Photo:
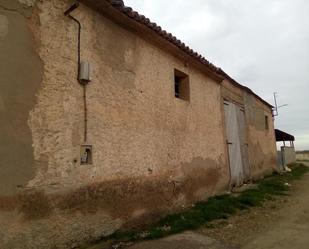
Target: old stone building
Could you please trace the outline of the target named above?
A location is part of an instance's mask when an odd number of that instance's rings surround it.
[[[81,0],[79,6],[70,0],[0,0],[0,140],[0,248],[71,248],[87,240],[91,240],[111,233],[118,229],[141,224],[213,195],[221,193],[248,180],[261,177],[276,170],[276,149],[271,106],[250,90],[236,82],[222,70],[213,65],[155,24],[123,5],[122,1],[96,0]],[[79,28],[78,21],[81,25],[80,40],[78,34]]]

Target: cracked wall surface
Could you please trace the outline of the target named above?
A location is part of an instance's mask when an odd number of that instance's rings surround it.
[[[14,63],[8,68],[14,73],[8,74],[8,80],[1,85],[6,92],[0,99],[0,106],[9,125],[18,116],[15,128],[1,135],[16,146],[23,145],[26,149],[14,150],[4,147],[13,161],[4,164],[9,169],[22,176],[7,180],[15,191],[0,193],[0,248],[71,248],[83,242],[109,234],[119,228],[140,226],[169,212],[174,211],[227,189],[229,176],[223,133],[220,86],[206,75],[173,56],[153,43],[147,41],[96,12],[82,5],[72,14],[82,22],[82,59],[90,62],[92,66],[92,81],[87,88],[88,124],[88,144],[93,146],[93,165],[79,165],[80,147],[83,143],[83,90],[76,80],[77,68],[77,25],[62,14],[72,2],[64,0],[46,1],[20,1],[0,1],[1,9],[0,39],[8,39],[8,43],[17,54],[11,53]],[[174,98],[174,68],[182,71],[190,76],[190,102]],[[18,96],[16,108],[7,109],[7,98],[13,99]],[[10,141],[15,134],[24,133],[25,140]],[[11,25],[15,22],[19,23],[16,27]],[[28,62],[23,64],[23,58]]]

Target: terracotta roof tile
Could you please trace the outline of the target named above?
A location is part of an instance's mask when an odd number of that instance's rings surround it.
[[[124,2],[121,0],[104,0],[111,4],[115,8],[132,19],[146,26],[154,31],[168,41],[182,50],[190,56],[197,60],[202,64],[209,68],[212,72],[218,75],[222,76],[227,79],[233,84],[238,87],[244,90],[258,98],[261,101],[270,107],[274,107],[264,100],[247,87],[242,85],[232,78],[225,72],[221,68],[217,67],[211,63],[205,58],[201,55],[190,48],[181,41],[171,34],[164,30],[159,26],[155,23],[150,21],[151,20],[143,15],[141,15],[130,7],[125,6]]]

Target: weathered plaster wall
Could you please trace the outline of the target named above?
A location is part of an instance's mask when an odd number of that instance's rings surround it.
[[[16,195],[2,196],[0,208],[0,248],[70,248],[83,241],[101,236],[122,227],[137,225],[172,210],[173,211],[226,189],[229,179],[225,145],[222,131],[223,127],[220,86],[205,75],[191,67],[186,67],[184,61],[175,58],[153,44],[146,41],[82,5],[74,14],[82,22],[82,58],[91,62],[93,70],[92,81],[87,88],[88,122],[88,144],[94,145],[93,165],[79,165],[80,147],[83,142],[83,88],[76,82],[77,44],[77,25],[62,15],[72,1],[56,0],[58,1],[38,1],[28,22],[34,36],[33,40],[44,66],[41,85],[31,91],[36,97],[26,103],[27,109],[23,112],[28,123],[28,139],[25,143],[31,150],[32,161],[27,164],[30,168],[31,176]],[[174,98],[174,67],[190,75],[190,102]],[[34,73],[37,69],[32,68],[28,70]],[[38,85],[42,78],[37,78]]]
[[[274,128],[274,118],[273,120],[271,109],[259,100],[253,96],[246,93],[244,97],[246,105],[246,116],[249,129],[249,157],[251,169],[251,173],[253,178],[259,178],[274,171],[278,170],[277,163],[277,155],[275,135]],[[265,118],[266,114],[268,117],[269,128],[265,130]]]
[[[30,9],[23,7],[18,1],[0,0],[0,53],[1,57],[0,64],[0,134],[1,141],[0,146],[0,195],[9,195],[18,193],[18,187],[21,187],[28,183],[34,176],[35,167],[38,166],[33,154],[31,129],[28,124],[29,113],[33,108],[36,102],[36,98],[41,82],[43,71],[42,63],[35,51],[33,45],[33,36],[27,24],[26,16]]]
[[[222,115],[220,111],[220,86],[193,68],[185,67],[183,62],[176,59],[155,46],[148,43],[98,14],[82,6],[75,14],[83,24],[82,47],[82,57],[93,64],[93,80],[88,87],[87,98],[89,113],[89,144],[94,145],[94,166],[82,167],[73,160],[79,158],[79,147],[82,142],[83,122],[82,89],[75,80],[76,71],[77,27],[70,19],[62,18],[59,9],[67,7],[68,4],[44,3],[41,8],[41,56],[47,69],[44,76],[43,87],[38,97],[38,104],[32,111],[30,124],[33,132],[35,153],[36,158],[45,157],[50,159],[47,171],[30,182],[29,187],[55,182],[64,186],[76,185],[76,177],[81,177],[82,183],[131,177],[162,174],[200,157],[218,163],[223,154],[222,139],[218,139],[222,126]],[[174,67],[179,69],[190,75],[191,89],[191,103],[174,98]],[[42,140],[42,129],[47,126],[49,130],[45,132]]]
[[[244,91],[241,89],[237,87],[232,84],[228,80],[224,80],[221,85],[221,93],[223,98],[228,101],[236,103],[243,106],[244,104]]]
[[[0,204],[0,248],[18,248],[5,243],[5,238],[14,233],[14,226],[21,223],[17,222],[19,214],[15,209],[20,194],[28,183],[35,175],[36,167],[43,167],[43,164],[35,160],[33,151],[31,130],[28,124],[29,114],[36,104],[36,96],[39,90],[42,79],[43,71],[42,63],[35,50],[33,36],[27,24],[27,19],[31,13],[31,9],[17,1],[11,0],[1,0],[0,3],[0,97]],[[21,241],[19,245],[21,248]]]

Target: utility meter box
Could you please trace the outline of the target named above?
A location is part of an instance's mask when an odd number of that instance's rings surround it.
[[[79,81],[83,84],[86,84],[90,82],[91,80],[91,66],[89,62],[81,62],[80,65],[79,77]]]
[[[92,146],[90,145],[83,145],[81,146],[80,157],[80,164],[83,165],[91,165],[93,162],[93,157],[92,159],[93,155]]]

